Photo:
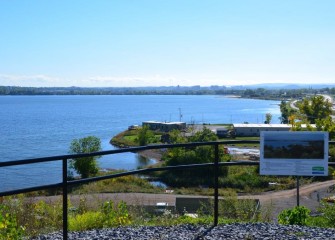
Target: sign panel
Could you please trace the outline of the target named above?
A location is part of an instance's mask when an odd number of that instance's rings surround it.
[[[328,132],[309,132],[301,131],[293,132],[263,131],[261,134],[260,159],[260,175],[282,175],[305,176],[328,176]]]

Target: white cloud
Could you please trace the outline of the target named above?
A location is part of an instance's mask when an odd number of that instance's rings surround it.
[[[33,75],[16,75],[4,74],[0,74],[0,85],[18,86],[31,87],[36,87],[47,86],[45,87],[52,86],[61,86],[58,84],[62,84],[62,81],[58,78],[52,77],[45,75],[41,74]]]
[[[98,76],[90,77],[85,83],[91,86],[100,86],[121,87],[130,87],[151,86],[167,86],[176,85],[180,84],[180,81],[173,77],[162,77],[158,75],[154,75],[156,76],[142,77],[125,77],[103,76]]]
[[[72,79],[60,78],[41,74],[31,75],[20,75],[0,74],[0,85],[7,86],[37,87],[66,87],[70,86],[89,87],[129,87],[152,86],[166,86],[187,85],[196,85],[190,80],[189,84],[185,81],[181,81],[173,77],[163,77],[159,75],[155,75],[147,77],[139,77],[135,76],[129,77],[103,76],[95,76],[87,78],[78,79]]]
[[[186,76],[178,77],[155,75],[145,77],[141,76],[129,76],[125,77],[113,76],[100,76],[100,75],[79,79],[61,78],[42,74],[30,75],[20,75],[0,74],[0,86],[44,87],[67,87],[71,86],[86,87],[121,87],[170,86],[175,86],[179,85],[184,86],[192,86],[197,85],[206,86],[217,85],[222,86],[245,85],[261,83],[303,83],[307,84],[320,83],[333,83],[333,78],[331,77],[310,76],[300,75],[301,74],[287,73],[278,74],[275,76],[267,73],[257,74],[252,74],[242,73],[237,76],[232,74],[227,74],[223,76]]]

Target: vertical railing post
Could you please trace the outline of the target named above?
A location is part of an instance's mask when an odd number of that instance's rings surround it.
[[[62,171],[63,179],[62,183],[63,201],[63,239],[66,240],[68,239],[68,197],[67,178],[67,160],[65,157],[62,161]]]
[[[219,166],[219,145],[217,144],[215,144],[215,154],[214,171],[214,226],[217,226],[218,224],[218,184]]]
[[[300,202],[300,197],[299,194],[300,196],[299,189],[300,185],[299,187],[300,183],[299,182],[299,176],[296,176],[296,182],[297,196],[297,205],[299,208]]]

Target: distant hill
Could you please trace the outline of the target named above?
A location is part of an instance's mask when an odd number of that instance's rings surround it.
[[[272,89],[315,89],[330,88],[334,88],[335,86],[335,84],[297,84],[277,83],[266,83],[264,84],[257,84],[247,85],[233,86],[230,88],[235,89],[240,89],[238,90],[247,89],[255,89],[259,88]]]

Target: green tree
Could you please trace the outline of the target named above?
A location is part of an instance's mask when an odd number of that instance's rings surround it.
[[[75,169],[76,172],[81,175],[82,178],[87,178],[87,177],[96,175],[98,172],[98,167],[97,158],[99,158],[99,156],[91,156],[87,157],[83,157],[81,158],[72,159],[70,165],[71,168]],[[74,139],[71,143],[70,149],[70,153],[78,154],[87,153],[97,152],[102,150],[101,146],[101,142],[100,139],[94,136],[89,136],[79,139]]]
[[[155,136],[153,132],[153,131],[150,130],[148,126],[144,126],[138,130],[138,132],[137,136],[138,142],[140,146],[144,146],[155,141]]]
[[[174,166],[179,165],[194,164],[211,163],[214,161],[215,155],[213,146],[200,146],[198,147],[176,148],[169,149],[164,153],[163,158],[166,166]],[[165,172],[161,175],[165,182],[172,186],[190,186],[205,185],[212,186],[214,183],[214,178],[212,177],[214,174],[212,167],[207,169],[208,170],[202,169],[182,170]],[[204,128],[203,130],[197,132],[192,136],[186,139],[186,138],[176,136],[177,132],[172,133],[173,139],[173,143],[198,142],[206,142],[215,141],[218,139],[215,133],[213,133],[209,128]],[[225,150],[223,146],[219,146],[219,161],[226,161],[230,160],[230,155],[225,154]],[[220,177],[223,177],[227,175],[227,168],[222,166],[219,170]],[[195,175],[198,178],[194,178]]]
[[[272,114],[270,113],[266,113],[265,118],[266,118],[265,123],[266,124],[270,124],[272,119]]]
[[[325,131],[329,133],[329,139],[331,139],[335,138],[335,123],[332,118],[332,117],[329,116],[323,119],[317,119],[316,122],[316,127],[318,131]]]
[[[289,120],[290,116],[294,114],[295,112],[294,110],[289,107],[288,103],[284,102],[286,101],[281,101],[280,106],[281,115],[280,119],[281,123],[286,124],[290,123],[289,122]]]
[[[171,144],[180,143],[186,143],[187,141],[186,137],[184,137],[180,131],[176,129],[173,130],[168,133],[169,137],[169,141]]]
[[[303,114],[307,121],[312,124],[316,123],[317,118],[318,119],[322,119],[326,118],[330,116],[332,112],[332,103],[327,99],[320,95],[316,96],[314,96],[309,99],[307,98],[303,99],[303,100],[299,106],[300,113]]]
[[[217,135],[208,128],[204,127],[202,131],[199,131],[195,133],[192,137],[189,138],[190,142],[203,142],[214,141],[218,140],[218,139]]]

